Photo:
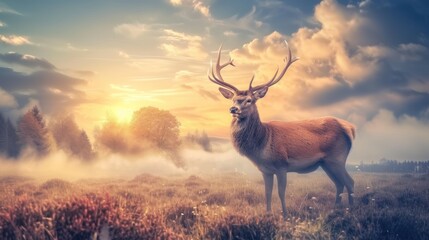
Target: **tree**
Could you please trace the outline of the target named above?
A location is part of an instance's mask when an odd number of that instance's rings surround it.
[[[73,118],[70,114],[69,116],[56,118],[50,125],[51,130],[58,147],[64,150],[71,150],[72,140],[74,136],[78,135],[79,131],[78,127]]]
[[[34,106],[31,110],[27,111],[20,119],[18,125],[18,135],[20,140],[23,145],[28,146],[36,150],[39,155],[45,155],[52,151],[55,147],[55,143],[51,134],[47,128],[44,119],[37,106]]]
[[[212,150],[212,145],[210,139],[205,131],[202,131],[201,133],[198,131],[193,132],[195,133],[188,133],[185,139],[185,140],[189,142],[189,143],[196,144],[200,145],[206,152],[211,152]]]
[[[129,138],[130,140],[128,126],[118,123],[114,117],[108,116],[107,120],[101,127],[101,128],[96,131],[95,136],[97,144],[113,152],[118,153],[136,153],[140,151],[130,144]]]
[[[17,134],[15,129],[13,125],[10,120],[3,117],[1,113],[0,114],[0,154],[4,154],[8,157],[16,157],[18,156],[20,151],[20,147]]]
[[[50,124],[50,128],[58,147],[62,149],[66,152],[70,154],[78,157],[84,160],[88,160],[93,158],[94,154],[93,153],[92,146],[87,135],[85,131],[80,129],[76,123],[72,114],[67,116],[58,118]]]
[[[154,144],[158,148],[166,150],[176,150],[180,144],[179,135],[179,130],[180,124],[174,115],[167,111],[158,109],[153,107],[146,107],[134,112],[130,125],[130,127],[134,135],[137,139],[144,140],[148,140]]]
[[[180,130],[179,132],[180,122],[170,112],[152,107],[146,107],[134,112],[130,125],[130,129],[135,138],[139,141],[145,141],[150,143],[157,149],[162,151],[173,161],[176,166],[183,167],[184,163],[179,152],[180,141],[179,136]]]
[[[79,144],[79,152],[77,153],[78,157],[84,160],[89,160],[93,158],[94,157],[94,153],[89,139],[85,131],[83,130],[82,129],[78,137],[77,141]]]

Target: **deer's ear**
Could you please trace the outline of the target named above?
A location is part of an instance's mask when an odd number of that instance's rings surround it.
[[[234,93],[224,88],[219,88],[220,93],[227,99],[232,99],[234,95]]]
[[[268,90],[268,87],[265,87],[261,89],[256,91],[253,93],[256,99],[258,99],[263,98],[266,94]]]

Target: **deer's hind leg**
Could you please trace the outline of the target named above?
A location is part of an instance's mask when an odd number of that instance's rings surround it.
[[[345,186],[348,192],[348,195],[349,205],[353,205],[354,180],[353,182],[353,180],[346,170],[345,165],[346,164],[341,163],[337,163],[337,164],[330,162],[332,163],[326,163],[322,164],[322,167],[335,184],[337,189],[336,202],[334,203],[338,204],[341,203],[341,195]]]
[[[343,181],[338,178],[328,166],[327,168],[325,164],[322,164],[321,166],[322,168],[326,173],[335,185],[336,187],[336,194],[335,205],[337,206],[341,204],[342,200],[341,194],[342,194],[344,189],[344,185]]]

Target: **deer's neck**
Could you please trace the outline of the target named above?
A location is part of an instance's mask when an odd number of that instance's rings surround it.
[[[232,141],[235,148],[242,154],[247,156],[251,158],[259,153],[263,148],[267,142],[268,138],[268,133],[267,128],[260,120],[258,112],[256,108],[247,118],[241,119],[234,118],[231,123],[232,137]]]

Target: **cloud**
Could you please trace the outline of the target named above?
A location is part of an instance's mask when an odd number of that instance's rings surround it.
[[[66,47],[68,50],[80,52],[85,52],[89,50],[85,48],[81,48],[73,46],[71,43],[67,43]]]
[[[233,36],[237,36],[238,34],[236,32],[232,31],[224,31],[224,33],[223,34],[228,37]]]
[[[17,103],[15,99],[12,95],[5,91],[0,87],[0,109],[3,108],[13,108],[17,106]]]
[[[0,13],[5,13],[9,14],[22,15],[22,14],[10,8],[3,3],[0,3]]]
[[[190,35],[182,32],[178,32],[171,29],[164,29],[162,38],[169,42],[167,43],[163,43],[160,48],[165,51],[168,56],[179,57],[187,57],[199,59],[203,59],[207,58],[208,54],[204,50],[202,45],[203,37],[196,35]]]
[[[130,58],[130,55],[125,52],[121,51],[118,51],[118,55],[123,58],[128,59]]]
[[[197,1],[193,0],[193,6],[194,10],[200,13],[204,16],[206,17],[210,17],[210,11],[208,6],[206,5],[201,1]]]
[[[286,49],[283,40],[288,39],[294,56],[301,58],[290,67],[283,80],[271,88],[268,94],[283,100],[286,109],[297,108],[310,110],[321,109],[326,113],[339,113],[338,107],[342,107],[340,116],[347,117],[358,111],[365,119],[371,119],[379,109],[386,109],[393,112],[394,116],[408,115],[418,117],[427,117],[429,106],[429,93],[423,89],[416,89],[413,85],[420,81],[428,82],[429,69],[421,66],[429,66],[429,52],[422,39],[416,38],[394,44],[372,32],[380,30],[376,20],[370,13],[360,11],[358,7],[348,8],[332,0],[325,0],[315,7],[314,20],[320,24],[315,27],[301,27],[290,38],[275,31],[261,39],[255,39],[230,53],[236,64],[250,73],[256,69],[256,81],[263,82],[272,77],[274,73],[276,64],[282,66],[282,60],[286,55]],[[371,3],[363,6],[368,11],[373,7],[381,7]],[[396,12],[396,8],[391,7],[384,10],[391,10]]]
[[[181,84],[180,86],[184,89],[193,91],[197,93],[201,96],[205,98],[208,98],[215,101],[219,101],[219,97],[215,92],[207,90],[204,87],[200,86],[194,86],[187,84]]]
[[[78,75],[85,77],[90,77],[95,75],[96,73],[96,72],[88,70],[74,70],[73,72]]]
[[[417,118],[408,116],[395,117],[391,111],[379,110],[372,120],[358,128],[358,132],[350,157],[351,160],[368,162],[372,161],[376,161],[382,158],[401,160],[427,160],[429,155],[429,150],[426,143],[429,142],[429,126],[424,122],[418,120]]]
[[[5,53],[1,54],[0,52],[0,60],[10,64],[16,64],[27,67],[32,68],[40,68],[50,70],[52,70],[56,68],[54,65],[45,59],[26,54],[22,54],[14,52],[8,52],[10,53]]]
[[[0,28],[3,27],[7,26],[4,22],[0,21]]]
[[[17,72],[9,68],[0,67],[0,87],[9,94],[14,97],[19,107],[21,108],[34,101],[38,102],[45,113],[50,114],[50,113],[67,111],[77,105],[87,101],[85,93],[78,89],[78,86],[86,84],[85,80],[68,76],[64,74],[51,70],[44,70],[38,71],[28,74]]]
[[[0,43],[4,43],[5,44],[17,46],[20,45],[29,44],[27,45],[34,44],[27,38],[29,37],[14,35],[4,35],[0,34]]]
[[[229,17],[230,18],[215,21],[215,23],[228,29],[228,31],[238,31],[241,33],[250,33],[252,37],[253,36],[261,34],[261,30],[264,25],[264,22],[260,20],[259,19],[256,6],[252,6],[252,8],[246,14],[242,16],[236,15]]]
[[[114,32],[117,34],[122,35],[131,39],[135,39],[142,35],[144,33],[149,30],[150,27],[148,25],[140,23],[124,23],[114,27]]]
[[[210,11],[210,7],[203,2],[205,1],[197,0],[169,0],[170,4],[176,7],[180,7],[191,8],[196,12],[197,12],[206,17],[210,18],[211,16]]]
[[[174,6],[179,6],[183,4],[182,0],[169,0],[170,4],[172,4]]]

